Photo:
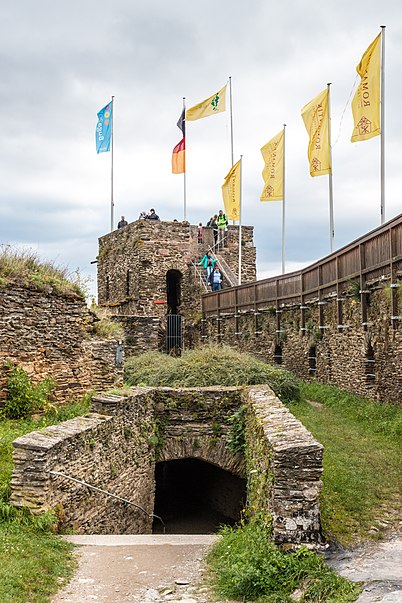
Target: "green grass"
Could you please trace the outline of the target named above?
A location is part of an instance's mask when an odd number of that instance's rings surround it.
[[[260,384],[269,384],[277,395],[286,399],[298,399],[300,395],[298,381],[292,374],[285,370],[265,364],[248,354],[241,353],[227,346],[210,345],[192,350],[186,350],[179,358],[156,352],[150,352],[127,359],[125,365],[125,380],[128,385],[169,386],[174,387],[195,387],[219,385],[226,386],[234,386]]]
[[[349,582],[336,574],[333,570],[326,566],[323,558],[303,547],[294,553],[282,553],[270,539],[265,527],[257,518],[236,528],[225,526],[221,531],[221,538],[214,546],[208,556],[208,563],[211,579],[217,596],[244,601],[257,601],[261,603],[292,603],[291,595],[297,588],[303,592],[300,601],[315,603],[347,603],[355,600],[360,591],[360,586]]]
[[[66,267],[56,266],[53,262],[40,260],[36,252],[31,249],[20,249],[7,245],[0,245],[0,288],[14,283],[39,290],[49,291],[54,290],[64,294],[75,294],[83,297],[87,296],[88,283],[81,276],[77,269],[73,274]]]
[[[402,411],[400,407],[373,402],[331,386],[312,382],[302,384],[303,400],[289,403],[289,408],[324,446],[324,460],[323,489],[321,499],[321,516],[324,532],[329,539],[338,541],[345,545],[372,538],[381,538],[385,529],[395,528],[402,506],[401,435]],[[320,407],[313,406],[305,400],[310,400],[320,403]]]
[[[55,592],[72,573],[75,565],[71,546],[52,533],[55,523],[55,515],[45,514],[35,518],[26,511],[17,510],[9,504],[10,482],[12,467],[12,441],[23,434],[88,412],[90,396],[80,402],[59,408],[38,419],[13,420],[4,418],[0,420],[0,603],[44,603],[49,601],[48,595]]]

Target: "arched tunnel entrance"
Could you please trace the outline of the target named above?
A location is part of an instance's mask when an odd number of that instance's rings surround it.
[[[155,502],[154,513],[162,517],[166,527],[166,533],[175,534],[204,534],[216,532],[221,524],[234,524],[240,520],[241,510],[244,506],[246,498],[246,480],[207,462],[192,458],[160,462],[156,464],[155,473]],[[154,521],[153,533],[162,532],[160,522]]]

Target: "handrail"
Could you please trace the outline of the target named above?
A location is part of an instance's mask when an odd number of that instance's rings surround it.
[[[203,317],[216,314],[217,306],[215,299],[219,296],[220,302],[220,310],[236,310],[246,307],[262,308],[266,303],[287,303],[300,302],[303,306],[306,295],[311,301],[313,296],[338,294],[340,285],[344,285],[354,279],[359,282],[361,293],[366,295],[367,291],[366,283],[371,279],[376,279],[380,273],[389,275],[393,284],[398,278],[397,271],[402,260],[402,213],[385,224],[369,232],[333,253],[301,270],[240,285],[222,291],[204,294],[202,298]],[[239,293],[239,301],[233,302],[231,291]]]
[[[162,524],[164,532],[165,534],[165,525],[161,517],[153,513],[149,513],[142,507],[133,502],[111,493],[105,490],[92,485],[82,480],[80,480],[71,476],[70,475],[55,471],[49,471],[49,474],[65,478],[70,480],[74,482],[85,486],[93,490],[106,495],[110,497],[114,498],[124,503],[135,507],[140,510],[144,513],[149,517],[153,517],[159,520]]]

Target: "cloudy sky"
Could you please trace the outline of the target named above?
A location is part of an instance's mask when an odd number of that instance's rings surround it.
[[[184,96],[188,107],[210,96],[232,77],[235,160],[243,154],[243,223],[254,225],[259,278],[281,271],[281,202],[260,203],[262,160],[259,149],[286,124],[287,266],[289,270],[311,263],[329,252],[328,177],[310,178],[307,157],[307,135],[300,114],[301,108],[331,82],[335,240],[336,249],[380,224],[379,136],[366,142],[349,143],[353,127],[349,100],[356,80],[355,67],[382,25],[386,25],[386,124],[386,220],[401,212],[402,166],[402,6],[399,0],[329,0],[325,2],[249,0],[169,0],[115,0],[109,3],[102,0],[20,0],[3,3],[0,25],[0,107],[3,123],[0,141],[0,243],[35,248],[41,256],[95,279],[98,238],[110,230],[110,153],[95,154],[96,114],[114,94],[115,224],[122,213],[132,222],[142,211],[154,207],[162,219],[183,219],[183,176],[171,174],[171,151],[182,136],[176,125]],[[187,124],[187,218],[193,223],[206,220],[221,207],[221,184],[230,166],[229,112]]]

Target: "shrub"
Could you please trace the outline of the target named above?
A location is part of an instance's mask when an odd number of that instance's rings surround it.
[[[168,386],[175,387],[188,387],[221,385],[226,386],[234,386],[264,384],[270,385],[276,394],[286,399],[300,400],[300,392],[298,382],[294,376],[286,370],[270,366],[256,359],[252,355],[241,353],[227,346],[215,346],[211,345],[192,350],[184,351],[181,357],[173,357],[157,352],[149,352],[126,360],[125,367],[125,379],[128,385]]]
[[[54,393],[56,387],[56,383],[54,379],[47,377],[35,386],[33,385],[31,380],[23,368],[16,366],[11,363],[4,363],[10,370],[7,383],[8,396],[3,409],[2,413],[5,417],[13,419],[21,419],[30,416],[34,410],[44,410],[45,412],[51,408],[51,404],[49,399]]]

